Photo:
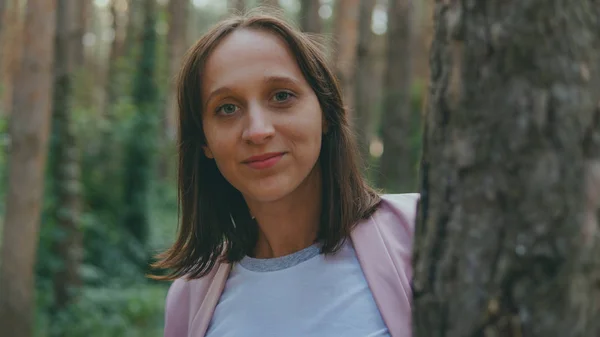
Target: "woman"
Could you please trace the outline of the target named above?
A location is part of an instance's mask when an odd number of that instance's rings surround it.
[[[357,164],[357,148],[353,139],[338,84],[326,62],[321,46],[277,17],[262,13],[228,18],[211,29],[188,52],[179,79],[180,146],[178,182],[181,220],[177,241],[169,250],[161,255],[156,267],[173,270],[165,279],[174,280],[167,297],[165,336],[410,336],[410,254],[417,195],[380,196],[364,182]]]

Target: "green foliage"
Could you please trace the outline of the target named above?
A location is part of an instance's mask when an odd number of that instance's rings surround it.
[[[38,312],[37,337],[61,336],[66,337],[106,337],[121,336],[125,337],[150,336],[162,336],[162,324],[164,313],[164,303],[167,289],[163,286],[147,285],[123,289],[115,287],[86,287],[80,290],[77,301],[62,312],[52,313],[44,311]]]

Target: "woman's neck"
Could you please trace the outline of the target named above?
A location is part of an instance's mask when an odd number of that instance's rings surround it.
[[[251,212],[258,224],[258,237],[254,252],[254,258],[270,258],[284,256],[306,248],[314,243],[318,234],[322,204],[322,183],[320,171],[318,164],[305,180],[291,193],[282,199],[268,203],[247,202]]]

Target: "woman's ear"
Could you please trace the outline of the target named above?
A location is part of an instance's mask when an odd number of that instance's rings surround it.
[[[203,146],[202,147],[206,157],[212,159],[214,159],[214,156],[212,152],[209,148],[209,147],[205,145]]]

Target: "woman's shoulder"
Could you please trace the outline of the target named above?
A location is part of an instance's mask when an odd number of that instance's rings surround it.
[[[406,193],[402,194],[385,194],[381,196],[382,202],[375,215],[380,225],[396,227],[398,223],[402,224],[411,234],[414,230],[414,226],[417,212],[417,206],[420,196],[418,193]]]
[[[165,315],[165,337],[186,336],[188,327],[193,318],[189,314],[196,312],[201,303],[202,295],[206,293],[214,276],[214,272],[212,272],[202,277],[194,279],[189,279],[185,277],[176,278],[170,286],[166,296]]]

